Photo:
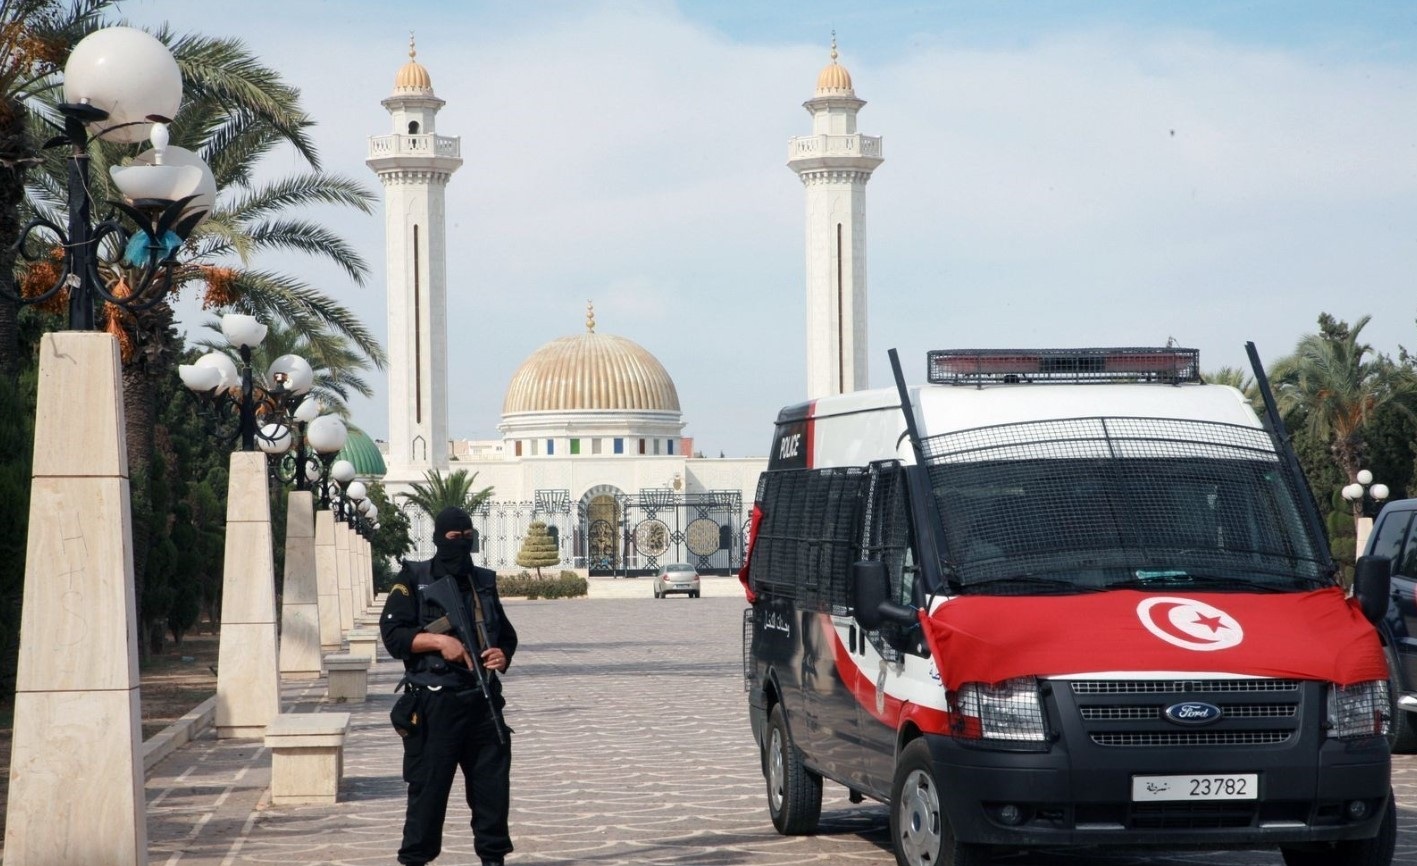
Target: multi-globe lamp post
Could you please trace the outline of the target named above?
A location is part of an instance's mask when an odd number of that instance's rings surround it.
[[[18,253],[31,263],[58,251],[58,279],[21,299],[6,291],[17,303],[44,303],[68,297],[68,330],[45,334],[41,343],[26,563],[4,852],[10,865],[62,866],[68,863],[147,863],[147,838],[137,666],[136,603],[119,341],[98,328],[101,304],[138,313],[165,301],[176,286],[177,253],[214,203],[217,189],[209,168],[195,155],[170,145],[166,125],[180,107],[183,84],[177,62],[157,38],[131,27],[111,27],[91,33],[74,47],[65,66],[61,133],[46,145],[68,147],[64,226],[40,216],[21,230]],[[111,201],[112,214],[95,225],[88,151],[96,138],[122,146],[151,144],[131,161],[108,171],[123,201]],[[90,815],[89,821],[55,821],[55,815]],[[71,663],[74,646],[84,647],[85,664]]]
[[[179,111],[183,83],[175,58],[156,37],[129,27],[97,30],[76,44],[64,68],[61,134],[46,144],[68,148],[64,226],[41,216],[22,228],[19,255],[32,263],[58,249],[60,271],[54,283],[15,301],[30,305],[68,298],[68,330],[45,334],[40,345],[34,457],[5,838],[5,861],[13,866],[147,863],[129,483],[124,434],[122,380],[117,339],[97,328],[101,304],[136,312],[161,304],[175,287],[178,251],[214,203],[216,188],[209,169],[194,155],[170,145],[165,124]],[[151,142],[129,165],[115,165],[109,173],[123,200],[109,202],[115,215],[94,224],[89,149],[96,138],[122,146]],[[84,664],[73,664],[73,647],[83,647]],[[55,820],[57,814],[90,816],[84,821]]]
[[[305,360],[291,353],[274,359],[258,384],[252,356],[266,336],[267,327],[250,315],[228,314],[221,318],[221,332],[240,359],[240,368],[226,352],[214,350],[178,370],[183,383],[207,405],[213,430],[224,441],[239,445],[230,458],[216,712],[214,724],[218,738],[251,738],[260,736],[279,711],[279,672],[290,670],[300,675],[318,675],[320,645],[316,610],[314,516],[310,493],[300,489],[287,500],[286,587],[280,621],[288,637],[283,646],[278,643],[270,498],[270,479],[283,480],[282,462],[294,460],[290,473],[304,488],[309,482],[308,433],[296,439],[302,428],[315,427],[316,449],[342,445],[343,424],[336,419],[323,423],[318,400],[310,394],[315,373]],[[292,604],[309,610],[286,610]]]
[[[1353,514],[1355,530],[1355,557],[1362,556],[1373,525],[1374,513],[1390,495],[1388,485],[1381,483],[1374,483],[1374,476],[1370,470],[1364,469],[1356,472],[1355,481],[1341,489],[1341,496],[1349,502]]]

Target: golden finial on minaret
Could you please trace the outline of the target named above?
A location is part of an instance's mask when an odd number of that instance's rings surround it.
[[[416,50],[414,32],[410,30],[409,47],[408,55],[411,61],[412,60],[416,59]]]
[[[836,35],[834,28],[831,33],[831,43],[830,58],[833,63],[836,63],[838,58]]]
[[[593,306],[593,301],[589,300],[588,299],[587,304],[586,321],[587,333],[593,334],[595,331],[595,316]]]

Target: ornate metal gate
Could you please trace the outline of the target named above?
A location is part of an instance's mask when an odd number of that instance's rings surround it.
[[[567,489],[536,490],[532,501],[487,501],[471,515],[479,544],[473,560],[486,567],[501,571],[517,571],[516,558],[532,521],[545,522],[561,553],[563,568],[585,569],[592,576],[623,576],[651,574],[664,564],[682,561],[693,565],[703,574],[732,574],[741,569],[747,520],[739,490],[683,493],[662,489],[646,489],[628,495],[612,487],[589,490],[575,509]],[[432,555],[431,520],[417,508],[406,508],[415,547],[408,558],[426,558]]]

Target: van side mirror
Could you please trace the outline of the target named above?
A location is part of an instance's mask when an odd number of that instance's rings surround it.
[[[1354,594],[1365,617],[1374,624],[1380,622],[1387,614],[1391,584],[1391,572],[1392,562],[1390,558],[1378,556],[1363,556],[1358,559],[1355,566],[1354,587]]]
[[[883,561],[856,561],[851,567],[853,608],[856,620],[867,630],[876,630],[885,622],[890,621],[905,625],[916,624],[917,616],[915,609],[893,602],[890,598],[889,580]]]

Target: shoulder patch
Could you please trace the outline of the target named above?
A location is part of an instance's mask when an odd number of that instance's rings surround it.
[[[408,588],[402,584],[395,584],[390,588],[390,592],[396,592],[401,593],[406,596],[410,595]]]

